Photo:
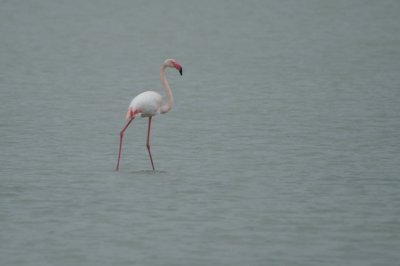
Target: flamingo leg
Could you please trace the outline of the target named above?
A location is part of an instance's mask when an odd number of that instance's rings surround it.
[[[119,151],[117,165],[115,170],[118,171],[119,169],[120,160],[122,148],[122,144],[124,133],[125,131],[134,119],[135,117],[133,116],[127,123],[124,127],[120,132],[120,140]]]
[[[153,160],[150,148],[150,134],[151,122],[152,116],[150,116],[149,119],[148,125],[147,140],[146,145],[149,155],[153,171],[155,171]]]

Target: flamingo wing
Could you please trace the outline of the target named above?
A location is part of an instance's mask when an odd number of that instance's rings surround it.
[[[152,91],[146,91],[136,96],[132,101],[129,106],[129,111],[132,111],[139,115],[143,117],[147,117],[156,115],[160,113],[160,109],[162,104],[162,97],[159,93]]]

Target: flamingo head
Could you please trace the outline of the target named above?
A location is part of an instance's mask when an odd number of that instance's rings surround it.
[[[182,67],[176,60],[172,59],[167,59],[166,61],[165,59],[164,66],[167,67],[174,68],[178,70],[180,74],[181,75],[182,75],[183,69]]]

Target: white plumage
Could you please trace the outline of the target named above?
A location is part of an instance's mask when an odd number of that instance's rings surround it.
[[[160,113],[161,112],[162,100],[162,96],[158,93],[154,91],[146,91],[136,96],[131,102],[129,106],[129,113],[131,109],[132,110],[137,110],[136,114],[142,117],[145,117],[154,116]],[[129,120],[129,116],[125,118]]]

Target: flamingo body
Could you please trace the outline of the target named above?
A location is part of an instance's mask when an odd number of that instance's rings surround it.
[[[126,117],[127,120],[131,118],[133,113],[134,114],[135,114],[142,117],[147,117],[154,116],[160,113],[161,112],[162,100],[162,96],[158,93],[154,91],[146,91],[138,95],[131,101]]]
[[[150,148],[150,132],[152,117],[158,114],[164,114],[171,110],[173,103],[173,98],[172,93],[165,76],[165,72],[166,68],[176,68],[182,76],[182,66],[173,59],[168,59],[161,65],[160,72],[160,78],[164,89],[166,94],[166,102],[163,103],[162,96],[158,93],[154,91],[146,91],[136,96],[131,102],[128,109],[126,116],[127,123],[120,132],[120,143],[116,171],[119,171],[119,166],[122,148],[122,144],[124,133],[136,116],[148,117],[148,121],[147,138],[146,145],[148,152],[151,164],[153,171],[155,170],[152,156]]]

